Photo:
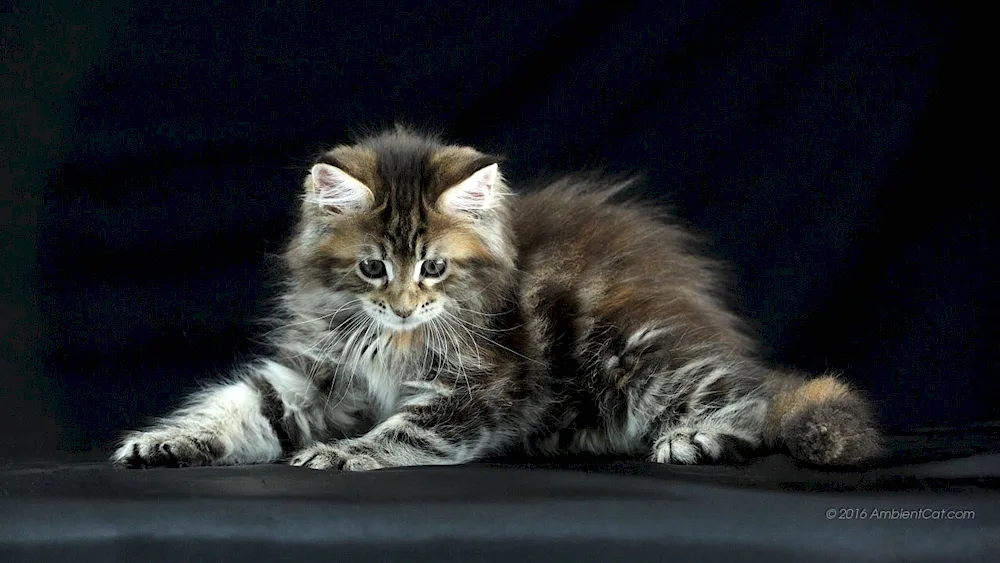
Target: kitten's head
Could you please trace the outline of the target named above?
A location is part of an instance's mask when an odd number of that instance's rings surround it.
[[[507,189],[497,168],[498,159],[467,147],[447,146],[432,138],[397,129],[347,146],[339,146],[319,157],[306,179],[302,222],[286,258],[301,286],[330,292],[349,309],[360,309],[380,326],[393,331],[409,331],[442,315],[459,315],[492,307],[514,272],[514,253],[508,230]]]

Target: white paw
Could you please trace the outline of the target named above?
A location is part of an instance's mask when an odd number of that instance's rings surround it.
[[[723,452],[723,447],[718,434],[701,431],[688,427],[682,427],[670,431],[660,436],[654,444],[653,460],[660,463],[683,464],[693,464],[706,461],[714,461],[719,459]]]
[[[177,429],[168,429],[130,433],[110,459],[116,464],[132,468],[165,467],[178,467],[211,465],[222,456],[223,446],[217,439],[196,435]]]
[[[343,440],[332,444],[318,443],[307,447],[297,452],[289,461],[289,465],[306,467],[319,470],[367,471],[381,468],[385,466],[367,451],[371,449],[366,447],[363,442],[348,440]]]

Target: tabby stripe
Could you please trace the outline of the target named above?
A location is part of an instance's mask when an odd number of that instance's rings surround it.
[[[733,387],[733,382],[731,377],[724,373],[704,382],[697,389],[694,397],[698,403],[698,410],[704,414],[718,410],[727,405],[730,401],[729,397]]]
[[[381,439],[405,445],[417,450],[435,455],[442,458],[451,458],[451,453],[437,444],[436,445],[432,439],[420,434],[430,434],[442,441],[447,443],[448,441],[444,436],[436,435],[430,430],[425,429],[425,427],[405,419],[396,419],[391,427],[386,428],[382,433]]]
[[[451,454],[444,450],[427,438],[405,431],[400,431],[392,434],[392,439],[398,443],[403,444],[421,452],[428,453],[440,458],[450,458]]]
[[[290,425],[284,421],[285,407],[274,385],[262,377],[253,377],[249,381],[258,392],[261,399],[261,412],[272,428],[279,441],[283,454],[288,454],[295,450],[297,439],[298,429],[294,426],[294,422]]]

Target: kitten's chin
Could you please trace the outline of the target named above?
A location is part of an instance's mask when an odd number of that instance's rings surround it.
[[[409,319],[403,320],[398,320],[376,319],[376,322],[383,328],[395,333],[409,333],[423,325],[426,321]]]

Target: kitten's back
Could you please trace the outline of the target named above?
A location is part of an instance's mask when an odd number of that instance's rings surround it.
[[[570,332],[578,350],[595,350],[587,341],[608,338],[595,327],[610,327],[627,344],[650,339],[654,332],[666,343],[663,360],[680,373],[691,372],[680,366],[710,357],[722,371],[733,372],[727,383],[716,384],[718,371],[690,383],[691,389],[712,385],[734,397],[767,397],[768,415],[761,427],[766,444],[784,446],[797,458],[822,465],[855,464],[874,459],[885,453],[869,402],[832,374],[813,379],[766,367],[755,358],[753,342],[724,301],[726,290],[720,266],[700,253],[696,238],[664,213],[643,205],[612,202],[618,184],[566,179],[522,197],[515,203],[514,228],[519,247],[519,266],[524,276],[522,291],[527,306],[550,311],[554,300],[560,303],[556,316],[569,317],[561,322],[551,322],[550,339],[566,338],[554,331]],[[685,411],[693,407],[677,403],[668,407]],[[615,382],[623,392],[628,376]],[[597,355],[607,346],[599,343]],[[668,393],[673,401],[682,395]],[[713,393],[705,394],[710,405]]]
[[[745,335],[740,320],[724,305],[725,283],[720,266],[697,251],[700,243],[691,233],[678,225],[663,211],[647,205],[614,201],[623,184],[611,181],[567,178],[554,183],[541,190],[522,195],[514,205],[514,229],[519,248],[519,265],[525,276],[525,288],[530,291],[560,292],[572,294],[581,314],[598,318],[627,333],[650,321],[670,319],[676,324],[698,327],[688,335],[743,351],[752,349],[751,340]]]

